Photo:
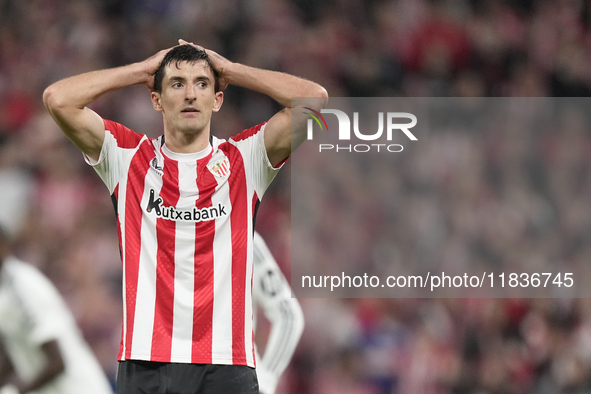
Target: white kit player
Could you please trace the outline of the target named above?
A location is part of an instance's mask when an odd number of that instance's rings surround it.
[[[231,62],[214,52],[180,40],[181,45],[165,50],[144,61],[117,68],[91,72],[59,81],[47,88],[44,94],[44,103],[62,130],[83,152],[109,190],[116,210],[124,280],[124,312],[117,384],[117,393],[173,393],[184,394],[217,393],[253,394],[258,392],[254,345],[252,299],[253,239],[254,219],[259,202],[268,186],[293,149],[305,139],[306,119],[303,106],[291,103],[294,97],[307,98],[305,105],[319,111],[326,102],[327,92],[318,84],[287,74],[254,68]],[[144,84],[150,89],[153,107],[163,115],[164,134],[158,138],[149,138],[118,123],[103,118],[87,107],[104,93],[134,84]],[[243,131],[225,141],[211,135],[211,114],[220,110],[224,95],[222,91],[230,83],[268,95],[284,107],[267,122]]]
[[[9,255],[7,238],[1,230],[0,233],[0,394],[15,394],[33,392],[37,394],[112,394],[112,389],[99,363],[80,333],[74,319],[56,288],[38,269]]]
[[[271,328],[262,359],[257,353],[257,375],[259,383],[260,394],[274,394],[280,377],[288,365],[302,334],[304,326],[304,319],[302,311],[297,299],[291,297],[292,293],[289,285],[281,270],[262,237],[255,231],[254,238],[254,259],[253,298],[254,304],[261,307],[265,316],[271,324]]]

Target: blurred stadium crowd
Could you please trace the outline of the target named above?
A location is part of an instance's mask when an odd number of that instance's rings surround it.
[[[285,71],[320,82],[332,96],[590,96],[591,89],[591,2],[582,0],[290,0],[0,0],[0,221],[15,235],[17,256],[37,266],[54,281],[70,305],[86,337],[110,377],[114,378],[121,323],[121,271],[114,214],[106,188],[52,121],[41,103],[42,92],[52,81],[78,73],[142,60],[184,38],[211,48],[230,59],[253,66]],[[277,391],[304,394],[591,393],[591,301],[580,299],[301,299],[307,325],[296,354]],[[414,224],[391,234],[392,242],[408,252],[461,260],[470,248],[481,247],[481,255],[493,259],[542,259],[563,264],[591,261],[591,131],[575,122],[537,135],[509,128],[488,135],[485,143],[474,143],[469,133],[457,133],[443,143],[447,150],[417,158],[416,181],[391,185],[402,196],[419,188],[425,192],[405,201],[410,204],[400,225]],[[256,224],[288,276],[290,269],[289,163],[263,200]],[[161,116],[152,109],[147,88],[138,86],[104,96],[94,107],[102,115],[153,137],[161,133]],[[227,93],[222,112],[213,118],[212,133],[225,138],[270,117],[278,108],[269,99],[232,86]],[[536,182],[541,167],[548,175],[542,186]],[[392,179],[402,169],[390,168]]]

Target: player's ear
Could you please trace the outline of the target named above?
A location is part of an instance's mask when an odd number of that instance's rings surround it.
[[[223,103],[223,96],[224,98],[223,92],[219,91],[216,93],[213,109],[213,112],[218,112],[220,109]]]
[[[152,92],[151,95],[151,99],[153,106],[155,110],[161,112],[163,111],[161,101],[161,97],[159,93],[157,92]]]

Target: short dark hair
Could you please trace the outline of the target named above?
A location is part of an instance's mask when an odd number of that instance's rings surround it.
[[[190,63],[194,63],[201,60],[205,61],[213,73],[214,79],[214,86],[215,92],[219,91],[218,73],[214,68],[207,54],[204,50],[199,49],[192,45],[186,44],[184,45],[180,45],[173,48],[166,54],[154,75],[154,91],[158,93],[162,93],[162,84],[166,66],[174,62],[178,66],[179,62],[185,61]]]

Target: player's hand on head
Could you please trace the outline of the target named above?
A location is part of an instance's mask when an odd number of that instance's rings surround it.
[[[142,62],[143,64],[146,76],[145,84],[151,92],[154,90],[154,76],[157,70],[165,56],[173,47],[169,47],[171,48],[164,49],[147,59]]]
[[[214,51],[205,48],[199,45],[186,41],[182,39],[178,39],[179,45],[192,45],[201,50],[206,52],[214,69],[218,72],[218,82],[220,91],[223,91],[230,83],[228,79],[229,71],[231,69],[232,63],[227,59]]]

